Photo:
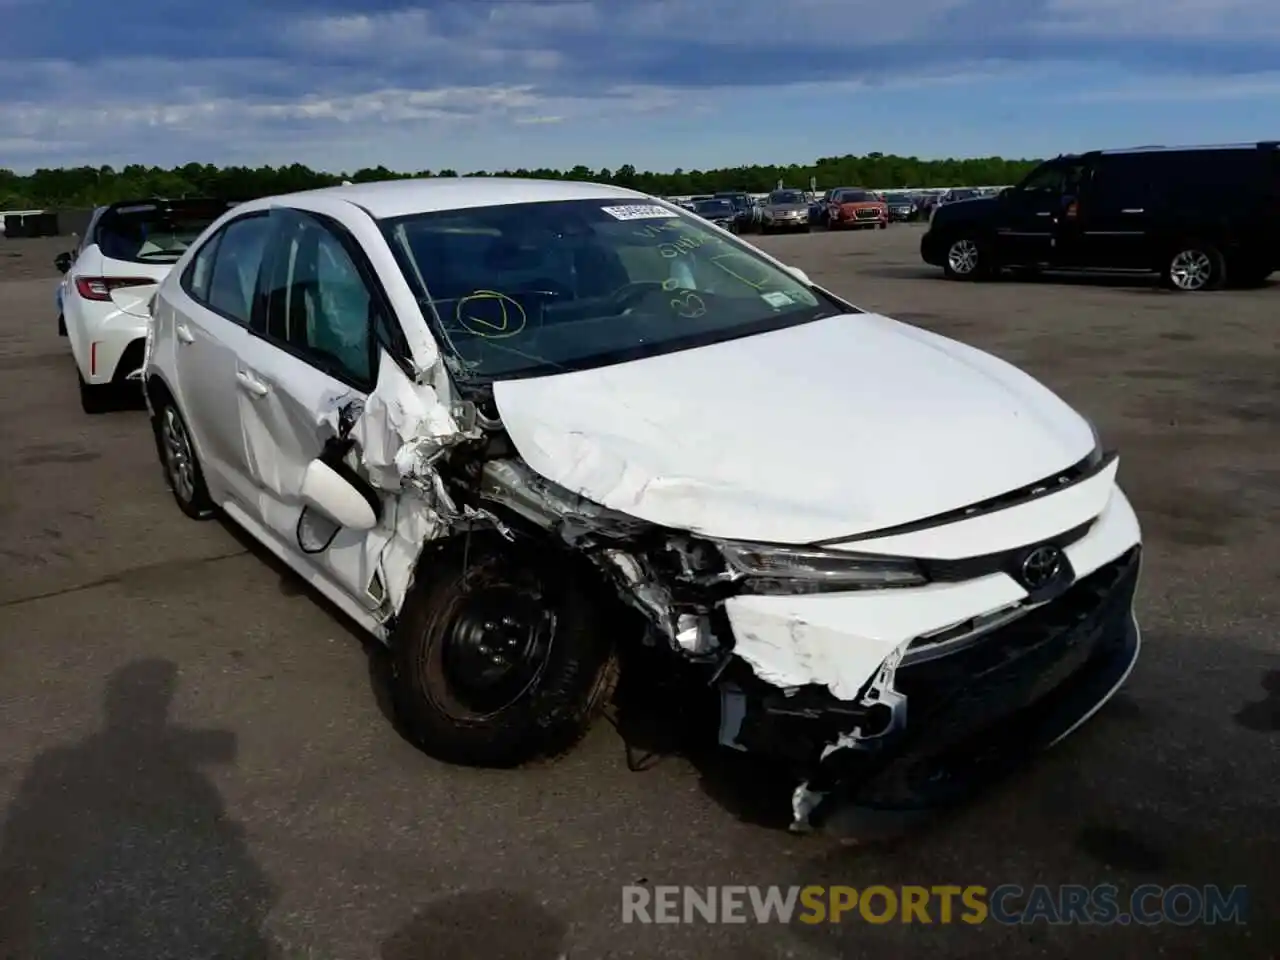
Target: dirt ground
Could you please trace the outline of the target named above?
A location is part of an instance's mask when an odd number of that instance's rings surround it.
[[[852,957],[1272,957],[1280,938],[1275,864],[1280,863],[1280,604],[1280,350],[1280,288],[1181,296],[1129,279],[949,284],[917,257],[918,227],[898,226],[883,232],[767,238],[763,244],[854,302],[982,347],[1025,367],[1090,416],[1121,455],[1121,478],[1143,521],[1148,551],[1139,600],[1145,651],[1126,689],[1077,734],[1002,787],[935,826],[883,847],[850,847],[827,835],[796,837],[749,817],[752,790],[675,756],[631,773],[618,734],[604,722],[565,760],[517,772],[470,771],[433,763],[399,739],[384,715],[375,665],[351,629],[230,528],[184,520],[165,490],[143,413],[81,414],[69,348],[55,332],[52,259],[67,240],[0,241],[0,810],[0,949],[26,919],[57,941],[40,956],[384,958],[699,958],[703,960]],[[620,887],[629,884],[983,884],[1248,884],[1253,902],[1248,926],[1186,927],[912,924],[623,926]],[[33,890],[29,870],[60,870],[56,884]]]

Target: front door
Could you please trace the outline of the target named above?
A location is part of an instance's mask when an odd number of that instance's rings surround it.
[[[1023,183],[999,196],[995,242],[997,259],[1000,264],[1019,266],[1052,264],[1055,259],[1055,250],[1059,219],[1063,211],[1064,166],[1057,164],[1045,164]]]
[[[364,609],[374,611],[384,600],[378,560],[391,535],[395,497],[367,488],[366,493],[382,505],[383,521],[370,531],[344,529],[306,505],[300,497],[303,475],[312,459],[341,460],[345,436],[357,419],[378,378],[379,355],[375,328],[391,314],[372,271],[358,246],[339,223],[321,215],[281,207],[271,213],[273,228],[261,292],[262,311],[255,315],[249,350],[242,355],[239,373],[251,402],[243,422],[251,471],[258,486],[265,532],[286,552]]]

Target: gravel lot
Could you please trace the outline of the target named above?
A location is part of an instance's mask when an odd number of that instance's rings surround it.
[[[383,713],[375,663],[351,629],[230,528],[184,520],[166,493],[142,411],[88,417],[79,412],[70,350],[54,329],[52,257],[67,241],[0,241],[0,804],[7,808],[0,847],[0,956],[162,958],[569,958],[980,957],[1273,956],[1280,939],[1274,866],[1280,862],[1280,603],[1280,351],[1280,283],[1259,291],[1177,296],[1133,280],[947,283],[917,260],[918,227],[879,232],[766,238],[764,244],[852,301],[988,349],[1027,368],[1092,417],[1122,454],[1121,477],[1143,520],[1149,554],[1140,593],[1145,652],[1125,691],[1073,738],[1005,786],[940,824],[885,847],[850,847],[829,836],[794,837],[750,818],[750,791],[676,756],[631,773],[617,732],[603,723],[565,760],[516,773],[451,769],[425,758],[397,737]],[[1247,927],[1023,927],[846,923],[838,926],[621,925],[621,885],[656,884],[895,884],[1172,883],[1250,885],[1253,905]],[[61,932],[36,948],[24,924]]]

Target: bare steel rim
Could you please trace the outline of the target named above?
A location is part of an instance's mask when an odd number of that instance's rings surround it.
[[[167,406],[162,414],[161,435],[166,467],[174,491],[184,503],[192,503],[195,493],[194,460],[190,441],[184,425],[176,410],[171,406]]]
[[[1199,249],[1193,248],[1178,252],[1172,259],[1170,267],[1170,277],[1173,284],[1181,290],[1193,291],[1205,288],[1210,282],[1213,272],[1213,263],[1208,253]]]
[[[964,238],[953,242],[948,251],[948,263],[952,271],[958,275],[970,275],[977,269],[979,258],[979,251],[976,242],[971,239]]]

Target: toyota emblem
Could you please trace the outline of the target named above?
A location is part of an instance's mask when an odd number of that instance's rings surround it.
[[[1051,583],[1062,569],[1064,559],[1061,550],[1055,546],[1045,545],[1033,549],[1024,559],[1021,566],[1021,579],[1027,588],[1034,591]]]

